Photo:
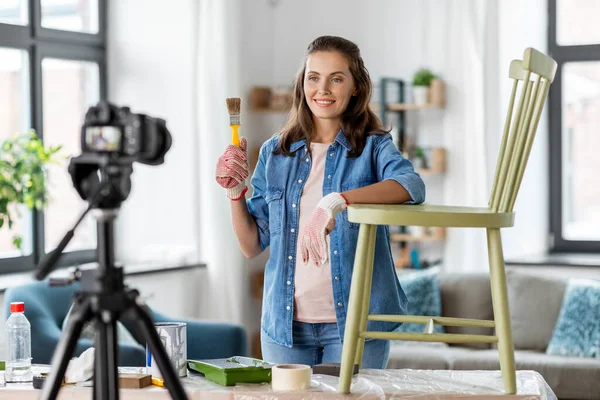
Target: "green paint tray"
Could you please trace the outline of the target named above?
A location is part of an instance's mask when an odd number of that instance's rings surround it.
[[[271,382],[271,367],[277,365],[262,360],[246,357],[237,356],[228,358],[204,360],[188,360],[188,368],[194,371],[202,373],[207,379],[224,386],[232,386],[238,383],[256,383]]]

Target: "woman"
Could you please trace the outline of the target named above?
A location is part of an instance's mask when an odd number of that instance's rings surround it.
[[[231,202],[234,229],[244,255],[252,259],[270,246],[270,256],[266,266],[261,326],[262,355],[265,360],[278,363],[318,364],[340,362],[358,226],[348,221],[346,206],[358,203],[416,204],[424,201],[425,189],[423,182],[408,160],[404,159],[374,113],[369,108],[372,84],[358,47],[353,43],[340,37],[324,36],[316,39],[308,46],[305,59],[295,81],[293,106],[289,121],[280,133],[263,144],[252,180],[253,195],[245,202],[247,167],[246,142],[243,138],[240,147],[230,145],[218,161],[216,179],[226,190]],[[370,313],[382,314],[405,314],[407,299],[398,282],[391,253],[388,227],[379,226],[377,232]],[[389,340],[366,340],[362,368],[385,368],[389,357]],[[398,323],[369,322],[368,330],[392,331]]]

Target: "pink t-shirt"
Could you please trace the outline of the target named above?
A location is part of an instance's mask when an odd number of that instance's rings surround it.
[[[299,220],[299,233],[296,254],[295,283],[295,299],[294,320],[310,323],[317,323],[336,322],[336,317],[333,297],[331,271],[329,262],[316,266],[311,258],[305,265],[300,250],[304,229],[311,217],[318,203],[323,197],[323,185],[325,169],[325,163],[327,151],[330,144],[311,143],[312,163],[311,170],[304,186],[300,201]],[[330,239],[327,235],[328,249]]]

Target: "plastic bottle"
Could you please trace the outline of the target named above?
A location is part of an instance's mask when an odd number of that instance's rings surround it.
[[[7,382],[27,382],[32,381],[31,360],[31,326],[24,314],[24,302],[14,302],[10,304],[11,314],[6,323],[7,335],[7,350],[8,354],[5,369],[6,369],[5,376]]]

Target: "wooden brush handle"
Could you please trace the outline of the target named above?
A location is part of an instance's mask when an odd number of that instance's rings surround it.
[[[239,147],[240,146],[239,129],[239,125],[231,125],[232,133],[232,144]]]

